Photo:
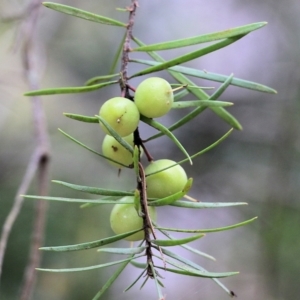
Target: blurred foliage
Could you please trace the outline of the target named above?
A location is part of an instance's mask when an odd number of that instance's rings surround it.
[[[285,2],[263,1],[242,2],[234,0],[216,4],[193,0],[187,2],[165,3],[162,7],[157,0],[142,3],[136,20],[135,33],[148,43],[189,36],[258,21],[268,21],[268,26],[232,46],[197,60],[192,67],[225,74],[233,72],[236,76],[274,87],[278,92],[277,96],[230,88],[224,95],[223,100],[236,103],[230,110],[242,123],[244,130],[233,134],[220,146],[194,162],[193,168],[186,165],[187,173],[194,178],[193,196],[203,201],[246,201],[250,206],[228,210],[192,212],[187,215],[175,208],[161,210],[165,226],[178,222],[191,228],[199,226],[207,228],[227,225],[255,215],[260,217],[255,224],[229,232],[217,233],[194,243],[200,250],[212,253],[225,267],[242,271],[239,276],[223,281],[244,300],[257,298],[269,300],[296,299],[300,293],[299,281],[300,269],[298,258],[299,246],[300,206],[299,202],[300,182],[299,90],[300,72],[299,68],[300,8],[297,0],[289,0]],[[58,127],[79,138],[95,149],[100,149],[103,135],[97,126],[78,124],[75,129],[73,122],[62,115],[64,111],[89,115],[97,113],[102,102],[120,92],[115,86],[87,94],[44,97],[53,154],[52,165],[52,178],[80,184],[86,183],[113,188],[116,184],[123,188],[131,187],[134,181],[124,169],[119,179],[114,169],[104,161],[73,145],[57,131]],[[93,76],[107,74],[112,58],[122,36],[117,28],[105,27],[70,17],[63,18],[60,14],[44,9],[40,32],[40,39],[47,58],[43,87],[78,85]],[[0,159],[0,225],[5,220],[34,144],[29,100],[21,95],[28,90],[23,80],[20,62],[20,51],[12,51],[17,24],[0,24],[0,92],[0,126],[1,136]],[[50,203],[45,245],[58,245],[93,240],[110,234],[108,214],[111,207],[81,210],[74,204]],[[16,299],[27,259],[34,205],[34,200],[26,200],[21,215],[13,229],[5,259],[0,297],[4,299]],[[88,299],[100,285],[114,271],[106,268],[103,273],[96,271],[88,273],[55,275],[44,273],[39,274],[36,292],[32,299]],[[229,128],[208,110],[190,124],[189,134],[180,129],[174,133],[192,154],[217,139]],[[166,298],[178,300],[189,298],[219,299],[222,292],[202,279],[183,279],[181,287],[172,283],[180,277],[162,273],[166,278]],[[89,250],[89,252],[55,256],[50,253],[44,254],[43,265],[55,268],[106,262],[108,255]],[[126,21],[127,16],[114,8],[127,5],[127,1],[89,1],[65,1],[65,3]],[[172,153],[173,159],[182,159],[182,154],[164,137],[148,144],[155,158],[162,158]],[[129,281],[127,277],[135,276],[134,269],[129,269],[116,286],[106,295],[106,299],[133,299],[135,290],[122,294],[122,289]],[[13,12],[23,1],[1,1],[1,14]],[[52,184],[51,195],[71,197],[77,195]],[[182,113],[176,110],[161,121],[165,124],[172,124]],[[151,284],[141,292],[144,300],[150,299]],[[130,70],[132,74],[141,68],[133,63]],[[203,262],[204,267],[214,268],[213,262]],[[141,128],[145,137],[153,134]],[[205,85],[205,81],[198,80],[198,85]],[[133,79],[132,83],[137,84],[140,79]],[[183,54],[182,49],[173,52]],[[36,191],[33,184],[31,192]]]

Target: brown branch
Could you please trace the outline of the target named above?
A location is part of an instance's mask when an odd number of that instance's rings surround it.
[[[135,13],[138,6],[138,1],[136,0],[132,0],[132,4],[131,5],[128,9],[129,13],[129,21],[127,27],[126,35],[123,47],[121,62],[121,80],[120,82],[122,94],[126,95],[125,94],[127,87],[128,76],[127,76],[129,57],[129,53],[131,48],[130,46],[130,42],[132,38],[132,33],[134,22]]]
[[[7,217],[2,228],[0,243],[0,278],[1,278],[3,262],[6,248],[8,239],[12,228],[14,223],[18,216],[22,206],[24,198],[20,196],[26,193],[35,174],[38,167],[38,163],[40,155],[39,153],[39,149],[36,149],[32,155],[28,165],[24,176],[21,184],[17,192],[12,208]]]
[[[0,277],[1,274],[5,251],[11,230],[20,212],[24,200],[22,195],[26,193],[35,175],[38,177],[38,189],[39,195],[46,195],[48,192],[48,179],[50,155],[48,137],[44,112],[42,106],[41,99],[37,97],[32,97],[32,104],[33,116],[35,135],[37,144],[29,163],[21,184],[16,195],[13,206],[5,221],[2,231],[0,242]],[[25,10],[27,13],[19,32],[18,37],[22,39],[22,48],[24,75],[30,89],[38,89],[40,75],[37,60],[39,56],[36,52],[35,34],[36,34],[38,15],[39,15],[40,1],[36,0],[32,0]],[[29,299],[32,293],[36,279],[36,273],[35,268],[38,267],[41,259],[41,252],[37,250],[42,244],[43,240],[46,211],[46,203],[39,200],[36,204],[36,208],[33,232],[32,234],[29,259],[24,276],[22,289],[20,299],[25,300]],[[20,44],[18,39],[15,44]]]
[[[149,213],[147,202],[146,182],[144,170],[143,166],[139,161],[139,175],[137,178],[137,188],[140,193],[140,202],[142,214],[144,231],[144,238],[146,246],[147,268],[147,276],[153,279],[154,275],[151,266],[153,263],[152,244],[151,240],[150,233],[152,233],[154,239],[157,239],[155,233]],[[132,0],[131,6],[128,8],[129,14],[129,19],[127,27],[126,35],[123,47],[122,55],[121,60],[121,78],[120,83],[121,91],[121,95],[133,101],[133,97],[130,95],[129,91],[135,91],[135,88],[128,84],[128,77],[127,75],[129,59],[129,53],[131,49],[130,42],[133,36],[132,33],[134,22],[135,15],[138,4],[138,0]],[[147,157],[149,161],[153,160],[150,154],[144,146],[139,134],[139,129],[137,128],[134,133],[134,144],[138,146],[143,148]]]
[[[140,199],[144,231],[144,238],[146,246],[147,268],[147,275],[151,278],[155,277],[154,276],[152,271],[151,264],[153,264],[153,260],[152,245],[150,235],[150,231],[155,239],[157,238],[156,237],[155,233],[149,213],[148,208],[147,201],[146,184],[146,180],[145,176],[144,169],[141,163],[139,163],[139,170],[140,180],[138,180],[138,188],[140,192]]]

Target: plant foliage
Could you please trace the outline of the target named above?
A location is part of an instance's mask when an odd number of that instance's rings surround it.
[[[210,150],[218,145],[229,136],[233,129],[241,130],[242,126],[236,118],[227,111],[227,107],[233,104],[220,99],[224,91],[231,85],[260,92],[271,93],[277,93],[272,88],[253,82],[237,78],[232,74],[227,76],[208,72],[183,66],[183,64],[228,46],[238,41],[253,31],[261,28],[268,23],[260,22],[180,40],[174,40],[146,45],[132,34],[134,17],[137,7],[137,1],[133,1],[128,9],[129,19],[127,24],[111,18],[84,11],[77,8],[56,3],[44,2],[44,6],[62,13],[89,21],[118,27],[125,32],[114,60],[114,65],[111,73],[89,79],[80,87],[63,87],[32,91],[26,92],[26,96],[84,93],[115,84],[120,86],[122,96],[134,101],[132,93],[135,89],[129,85],[130,79],[160,71],[167,71],[181,88],[176,92],[172,109],[181,109],[192,107],[192,111],[187,114],[168,128],[155,120],[141,115],[140,120],[158,131],[155,135],[142,139],[138,127],[134,133],[134,147],[130,146],[100,115],[88,116],[69,113],[63,114],[72,120],[94,124],[102,123],[116,140],[134,156],[132,165],[121,165],[128,168],[132,168],[132,176],[136,176],[137,186],[128,191],[114,190],[80,185],[54,180],[53,182],[83,193],[100,195],[98,199],[93,200],[86,198],[43,197],[26,195],[27,198],[79,203],[86,207],[97,205],[118,203],[123,196],[134,196],[136,209],[143,219],[143,228],[94,241],[73,245],[43,247],[39,250],[60,252],[67,251],[82,251],[87,249],[96,248],[100,252],[114,253],[127,256],[127,258],[93,266],[64,269],[56,269],[40,268],[41,271],[58,272],[71,272],[84,271],[116,265],[120,266],[93,298],[99,299],[129,264],[142,269],[141,274],[129,286],[126,290],[131,288],[143,277],[147,278],[142,285],[149,279],[154,279],[159,299],[164,299],[161,289],[163,285],[157,270],[161,269],[185,276],[203,277],[212,279],[231,297],[234,293],[225,287],[217,278],[235,275],[238,272],[209,272],[196,263],[189,260],[173,252],[170,247],[179,246],[199,255],[214,260],[212,256],[191,247],[186,244],[200,238],[209,233],[233,229],[248,224],[257,218],[252,218],[243,222],[219,228],[202,229],[170,228],[162,227],[158,223],[150,221],[147,206],[159,207],[168,205],[191,209],[218,208],[247,204],[242,202],[222,203],[209,203],[194,201],[187,195],[192,186],[193,178],[189,179],[183,189],[178,192],[159,199],[152,199],[147,197],[146,178],[143,165],[140,161],[140,148],[144,150],[149,161],[153,159],[144,145],[149,141],[165,135],[180,149],[186,158],[174,164],[182,164],[188,161],[192,164],[192,160]],[[233,128],[217,141],[206,148],[191,156],[172,131],[185,125],[194,118],[198,117],[206,109],[210,109],[219,117]],[[145,237],[138,246],[125,248],[113,247],[101,248],[142,230],[145,232]],[[156,51],[167,50],[181,47],[185,47],[199,44],[199,49],[171,59],[166,62]],[[190,77],[202,78],[214,82],[219,82],[222,84],[209,95],[206,89],[197,85]],[[63,131],[59,131],[76,144],[108,160],[115,161],[95,151]],[[147,65],[144,69],[131,75],[127,75],[127,66],[132,63]],[[141,51],[147,53],[152,59],[148,60],[134,58],[134,54]],[[180,232],[188,235],[183,238],[173,237],[169,232]],[[121,60],[122,67],[119,73],[114,72],[117,60]],[[166,239],[157,239],[155,232],[160,232]],[[191,95],[191,100],[180,100],[187,95]],[[144,258],[144,263],[137,262],[136,258]],[[161,264],[154,262],[153,257],[157,257]],[[200,46],[209,42],[213,43],[207,46]],[[131,47],[131,42],[135,42],[135,47]],[[158,171],[164,171],[172,166]]]

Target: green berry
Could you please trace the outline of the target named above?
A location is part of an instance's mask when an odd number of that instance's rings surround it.
[[[188,179],[186,174],[183,168],[179,165],[175,165],[175,166],[152,175],[147,175],[173,165],[177,163],[171,160],[165,159],[155,161],[151,162],[145,169],[147,189],[147,196],[150,198],[163,198],[178,192],[182,190],[186,184]]]
[[[120,97],[116,97],[108,100],[102,105],[99,112],[99,116],[100,116],[121,136],[127,136],[135,131],[138,125],[140,115],[138,110],[134,102],[126,98]],[[106,133],[110,135],[109,131],[106,128],[101,122],[100,125],[104,131]]]
[[[139,229],[143,227],[143,220],[138,214],[134,206],[134,197],[130,196],[123,197],[123,198],[117,202],[120,202],[114,206],[111,213],[110,217],[110,221],[111,227],[115,234],[120,234]],[[124,239],[126,240],[131,241],[136,241],[144,239],[144,231],[142,230]],[[156,221],[156,211],[154,207],[148,207],[150,216],[152,220]],[[122,204],[120,203],[125,201],[130,201],[130,204]]]
[[[109,135],[106,135],[103,141],[102,146],[102,151],[103,155],[121,163],[127,166],[133,164],[133,157],[131,153],[125,148],[113,137]],[[133,137],[133,133],[129,135],[122,138],[133,147],[134,147]],[[119,168],[123,167],[122,166],[122,165],[115,163],[111,161],[107,160],[110,164]],[[141,153],[142,155],[142,150]]]
[[[171,87],[169,83],[165,80],[161,78],[157,77],[151,77],[141,82],[136,89],[135,96],[135,102],[141,114],[149,118],[155,118],[160,117],[166,114],[171,109],[173,101],[173,92]]]

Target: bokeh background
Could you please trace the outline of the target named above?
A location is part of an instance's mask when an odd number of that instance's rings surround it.
[[[230,87],[221,99],[236,103],[230,110],[243,125],[244,131],[234,133],[218,147],[195,160],[193,166],[185,165],[188,175],[194,177],[194,186],[190,195],[202,201],[226,202],[237,201],[248,202],[248,206],[194,211],[176,208],[161,208],[158,213],[160,224],[171,227],[210,228],[229,225],[255,216],[259,217],[257,221],[245,227],[224,232],[210,234],[191,245],[218,258],[215,262],[186,253],[182,253],[212,271],[240,271],[240,275],[221,280],[242,299],[286,300],[299,298],[300,254],[300,199],[300,140],[299,136],[300,120],[299,98],[300,92],[300,6],[297,0],[277,1],[239,1],[235,0],[221,1],[163,1],[140,1],[133,33],[146,43],[151,43],[187,37],[260,21],[268,21],[268,26],[254,32],[226,48],[186,64],[193,67],[227,75],[234,73],[236,77],[258,82],[275,88],[279,94],[273,95]],[[41,87],[78,86],[93,76],[107,74],[123,33],[123,29],[89,22],[64,15],[43,8],[39,23],[38,43],[40,48],[40,66],[44,71]],[[97,125],[76,122],[64,117],[63,112],[93,115],[97,113],[101,104],[110,97],[119,95],[119,88],[115,86],[86,94],[43,97],[43,102],[47,118],[52,150],[51,178],[84,185],[131,189],[135,184],[132,172],[124,170],[119,178],[116,171],[100,158],[75,145],[60,134],[56,128],[61,128],[96,150],[100,150],[103,134]],[[14,197],[35,144],[30,99],[21,95],[28,89],[24,80],[21,62],[22,51],[14,46],[20,22],[0,24],[0,128],[1,135],[0,152],[0,227],[11,208]],[[77,204],[49,203],[44,245],[60,245],[77,243],[99,239],[112,234],[109,224],[110,205],[80,210]],[[26,200],[9,240],[4,266],[0,292],[1,300],[17,299],[28,255],[29,243],[33,224],[34,200]],[[113,272],[114,268],[98,271],[59,274],[39,273],[35,292],[32,299],[59,300],[91,299]],[[206,111],[195,120],[175,133],[190,153],[198,151],[216,140],[230,128],[210,111]],[[185,278],[163,272],[165,286],[164,293],[168,299],[178,300],[189,299],[228,299],[227,295],[209,279]],[[77,267],[103,263],[119,257],[90,251],[74,253],[44,253],[42,266],[49,268]],[[127,293],[122,292],[139,274],[130,266],[103,298],[106,299],[157,299],[155,288],[151,280],[140,292],[138,284]],[[58,1],[127,22],[127,14],[114,8],[128,6],[130,1]],[[182,153],[166,138],[161,138],[149,143],[148,148],[155,158],[182,159]],[[0,0],[1,15],[6,16],[22,10],[28,1],[8,1]],[[51,183],[51,196],[78,197],[85,196]],[[160,121],[167,125],[178,119],[184,112],[174,111]],[[196,47],[160,53],[165,58],[172,58]],[[218,83],[196,80],[199,84],[217,87]],[[142,136],[146,137],[153,132],[142,125]],[[128,68],[131,74],[142,67],[133,64]],[[34,182],[28,194],[36,194],[36,186]],[[170,80],[166,71],[156,74]],[[132,85],[137,85],[141,79],[132,80]],[[119,246],[126,246],[127,242],[119,242]]]

